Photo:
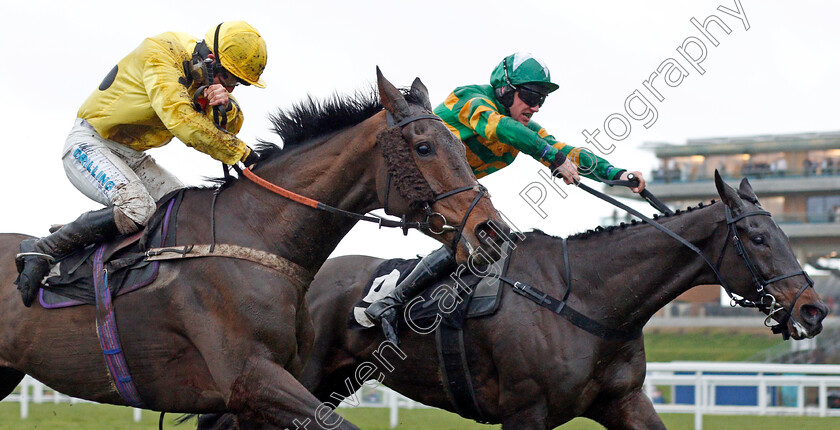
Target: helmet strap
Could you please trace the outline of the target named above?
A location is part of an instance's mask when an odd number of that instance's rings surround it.
[[[507,58],[506,56],[503,60],[503,67],[506,83],[507,81],[508,86],[515,90],[517,89],[516,87],[511,81],[509,77],[508,70],[507,62]]]
[[[214,60],[211,67],[211,73],[207,76],[211,79],[209,80],[212,81],[216,73],[222,67],[221,63],[221,59],[219,55],[219,36],[221,25],[224,23],[219,23],[216,28],[214,36],[213,47]],[[212,84],[213,82],[208,82]]]
[[[220,23],[216,28],[215,30],[214,41],[214,54],[216,61],[220,63],[221,61],[220,57],[219,56],[219,36],[221,25],[224,23]]]

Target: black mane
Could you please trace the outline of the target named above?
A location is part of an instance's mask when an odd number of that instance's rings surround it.
[[[271,141],[260,139],[252,148],[260,157],[262,164],[283,154],[283,149],[297,147],[317,141],[316,138],[358,124],[371,117],[383,109],[378,93],[374,88],[367,91],[357,91],[353,96],[343,96],[337,93],[321,101],[309,96],[304,100],[297,103],[287,110],[278,109],[276,113],[268,115],[272,126],[272,131],[280,137],[283,142],[281,147]],[[407,89],[399,89],[408,103],[422,106],[422,101]],[[234,182],[236,177],[228,178],[204,178],[214,184],[211,186]]]
[[[280,137],[283,142],[283,148],[293,148],[317,141],[317,138],[360,123],[376,114],[383,109],[378,93],[374,88],[367,91],[358,91],[351,96],[343,96],[336,93],[324,100],[317,100],[311,96],[293,106],[287,110],[278,109],[276,113],[268,115],[272,125],[272,131]],[[282,154],[282,149],[269,141],[261,140],[255,149],[263,160]],[[413,95],[406,89],[400,90],[408,103],[422,105],[422,102]]]
[[[635,218],[629,223],[623,222],[616,226],[601,226],[579,233],[569,236],[567,239],[585,240],[601,233],[611,233],[617,230],[623,230],[629,227],[647,223]],[[655,214],[653,217],[654,220],[659,220],[663,218],[673,218],[692,211],[710,206],[715,203],[714,199],[708,204],[701,202],[696,206],[688,207],[684,210],[677,209],[673,214]]]
[[[359,123],[369,118],[381,110],[382,106],[375,91],[371,90],[366,92],[358,91],[351,97],[343,96],[336,93],[322,101],[317,100],[310,95],[304,100],[294,105],[288,110],[279,110],[274,114],[268,115],[273,127],[273,131],[282,139],[284,148],[299,146],[318,137]]]

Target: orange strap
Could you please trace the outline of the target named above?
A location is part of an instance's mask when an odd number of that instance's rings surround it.
[[[319,207],[319,202],[310,198],[305,197],[285,189],[269,182],[258,176],[249,169],[251,168],[246,168],[242,170],[243,175],[253,182],[262,187],[267,189],[272,192],[294,201],[316,209]]]

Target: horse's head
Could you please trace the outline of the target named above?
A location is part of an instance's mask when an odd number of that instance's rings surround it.
[[[815,336],[822,331],[822,321],[828,313],[828,309],[814,290],[812,281],[804,271],[795,256],[788,238],[766,210],[762,208],[747,178],[742,179],[738,191],[726,184],[716,171],[715,180],[718,192],[727,209],[727,242],[724,248],[722,273],[733,292],[747,299],[746,305],[753,304],[768,315],[768,326],[771,318],[778,323],[778,328],[774,328],[774,332],[781,332],[786,337],[788,333],[795,339]]]
[[[487,241],[501,242],[508,228],[492,204],[486,191],[477,181],[467,161],[465,147],[432,111],[427,89],[417,77],[406,96],[385,79],[377,66],[377,81],[381,102],[387,112],[388,126],[378,137],[387,166],[388,178],[382,188],[383,205],[388,213],[405,216],[410,219],[429,221],[424,233],[451,247],[459,263],[465,262],[470,255],[480,264],[496,258],[495,246],[480,247]],[[398,195],[388,194],[392,187],[398,191]]]

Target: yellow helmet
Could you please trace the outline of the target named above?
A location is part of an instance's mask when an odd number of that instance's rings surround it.
[[[216,55],[224,68],[243,81],[260,88],[265,88],[265,82],[260,77],[266,65],[267,59],[267,51],[265,42],[255,28],[242,21],[226,21],[209,30],[205,36],[205,42],[210,50]]]

